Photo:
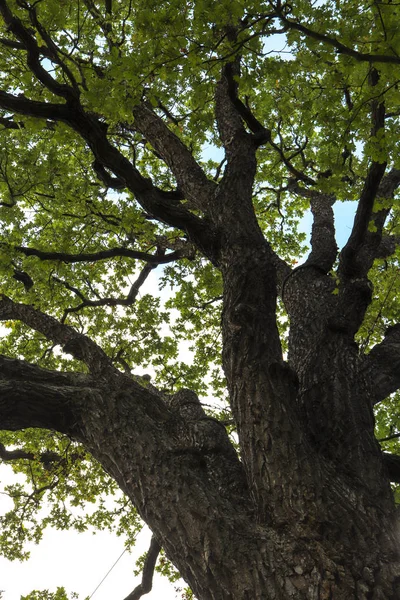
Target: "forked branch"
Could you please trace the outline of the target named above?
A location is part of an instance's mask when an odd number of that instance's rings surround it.
[[[140,289],[143,284],[152,270],[156,265],[147,264],[142,270],[136,280],[132,285],[127,296],[118,298],[110,297],[99,298],[96,300],[91,300],[87,298],[78,290],[69,285],[65,282],[59,279],[54,277],[56,281],[62,284],[81,298],[82,302],[78,305],[74,307],[68,308],[64,311],[63,322],[68,314],[78,312],[87,307],[94,307],[107,306],[111,307],[118,306],[131,306],[135,301],[138,295]]]
[[[15,36],[23,46],[27,53],[27,63],[32,72],[43,85],[53,93],[70,101],[74,102],[79,95],[79,91],[76,85],[72,86],[59,82],[50,75],[48,71],[41,65],[41,53],[39,47],[35,38],[18,17],[12,14],[6,1],[0,0],[0,12],[9,31],[15,35]]]
[[[271,139],[271,131],[264,126],[255,116],[249,107],[239,98],[238,91],[238,84],[235,78],[235,72],[234,63],[228,63],[226,66],[224,71],[227,83],[227,89],[230,100],[243,120],[252,132],[254,136],[254,141],[257,146],[264,144]]]

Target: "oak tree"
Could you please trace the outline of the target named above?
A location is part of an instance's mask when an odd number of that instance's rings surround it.
[[[400,349],[399,294],[400,77],[399,5],[391,2],[318,1],[155,0],[0,0],[0,179],[1,257],[0,458],[27,479],[27,489],[18,483],[7,488],[15,507],[2,518],[1,551],[10,558],[24,558],[24,541],[40,540],[44,526],[113,528],[133,539],[142,519],[154,533],[141,584],[128,598],[137,598],[150,589],[152,571],[161,548],[166,572],[170,560],[200,600],[244,599],[394,600],[400,597],[399,531],[395,506],[396,482],[400,482],[400,459],[396,454],[399,426]],[[352,201],[355,218],[341,249],[336,242],[344,224],[334,223],[334,207]],[[149,276],[162,288],[161,296],[142,291]],[[301,233],[306,214],[313,215],[310,241]],[[113,509],[103,499],[121,489]],[[88,504],[93,507],[76,516],[68,509]],[[42,500],[50,504],[46,516],[39,510]]]

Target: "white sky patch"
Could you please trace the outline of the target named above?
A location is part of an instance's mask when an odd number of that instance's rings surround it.
[[[32,554],[27,562],[9,561],[0,556],[0,589],[4,591],[2,600],[20,600],[21,595],[26,595],[34,589],[56,591],[57,587],[64,587],[68,592],[77,591],[80,600],[90,596],[114,563],[118,562],[93,596],[93,600],[122,600],[141,582],[141,576],[135,577],[133,573],[136,560],[148,549],[151,535],[147,526],[138,537],[132,553],[124,552],[124,541],[113,533],[103,532],[81,534],[75,531],[59,531],[48,527],[39,546],[31,543],[25,546]],[[159,575],[155,574],[152,593],[147,597],[168,600],[174,600],[178,597],[172,585]],[[0,467],[1,488],[10,483],[15,483],[17,477],[6,464]],[[7,496],[0,494],[0,515],[11,509],[12,503]]]

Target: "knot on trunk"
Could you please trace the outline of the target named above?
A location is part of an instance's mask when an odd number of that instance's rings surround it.
[[[199,399],[196,393],[191,390],[183,388],[169,398],[169,406],[173,411],[178,413],[181,418],[189,422],[198,420],[203,418],[206,416]]]

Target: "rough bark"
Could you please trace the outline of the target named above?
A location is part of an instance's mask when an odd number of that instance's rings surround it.
[[[397,546],[394,511],[366,494],[368,483],[348,473],[333,461],[323,460],[314,453],[308,458],[316,473],[312,495],[301,499],[307,512],[299,519],[299,496],[305,489],[297,485],[307,473],[304,463],[297,464],[298,480],[290,484],[282,458],[288,443],[283,436],[280,452],[272,447],[272,455],[283,465],[279,469],[266,458],[264,468],[274,475],[282,471],[281,480],[274,483],[280,487],[286,517],[276,506],[276,493],[265,488],[263,493],[273,515],[278,514],[280,520],[265,518],[254,501],[246,463],[240,464],[222,425],[205,415],[195,394],[184,390],[169,398],[163,398],[121,374],[111,383],[110,378],[94,381],[90,377],[53,374],[15,360],[2,359],[0,377],[10,383],[0,409],[3,426],[13,429],[31,425],[57,429],[78,439],[116,480],[152,529],[157,539],[200,599],[249,598],[338,598],[398,598],[400,577],[396,555]],[[287,510],[289,502],[294,509]]]

